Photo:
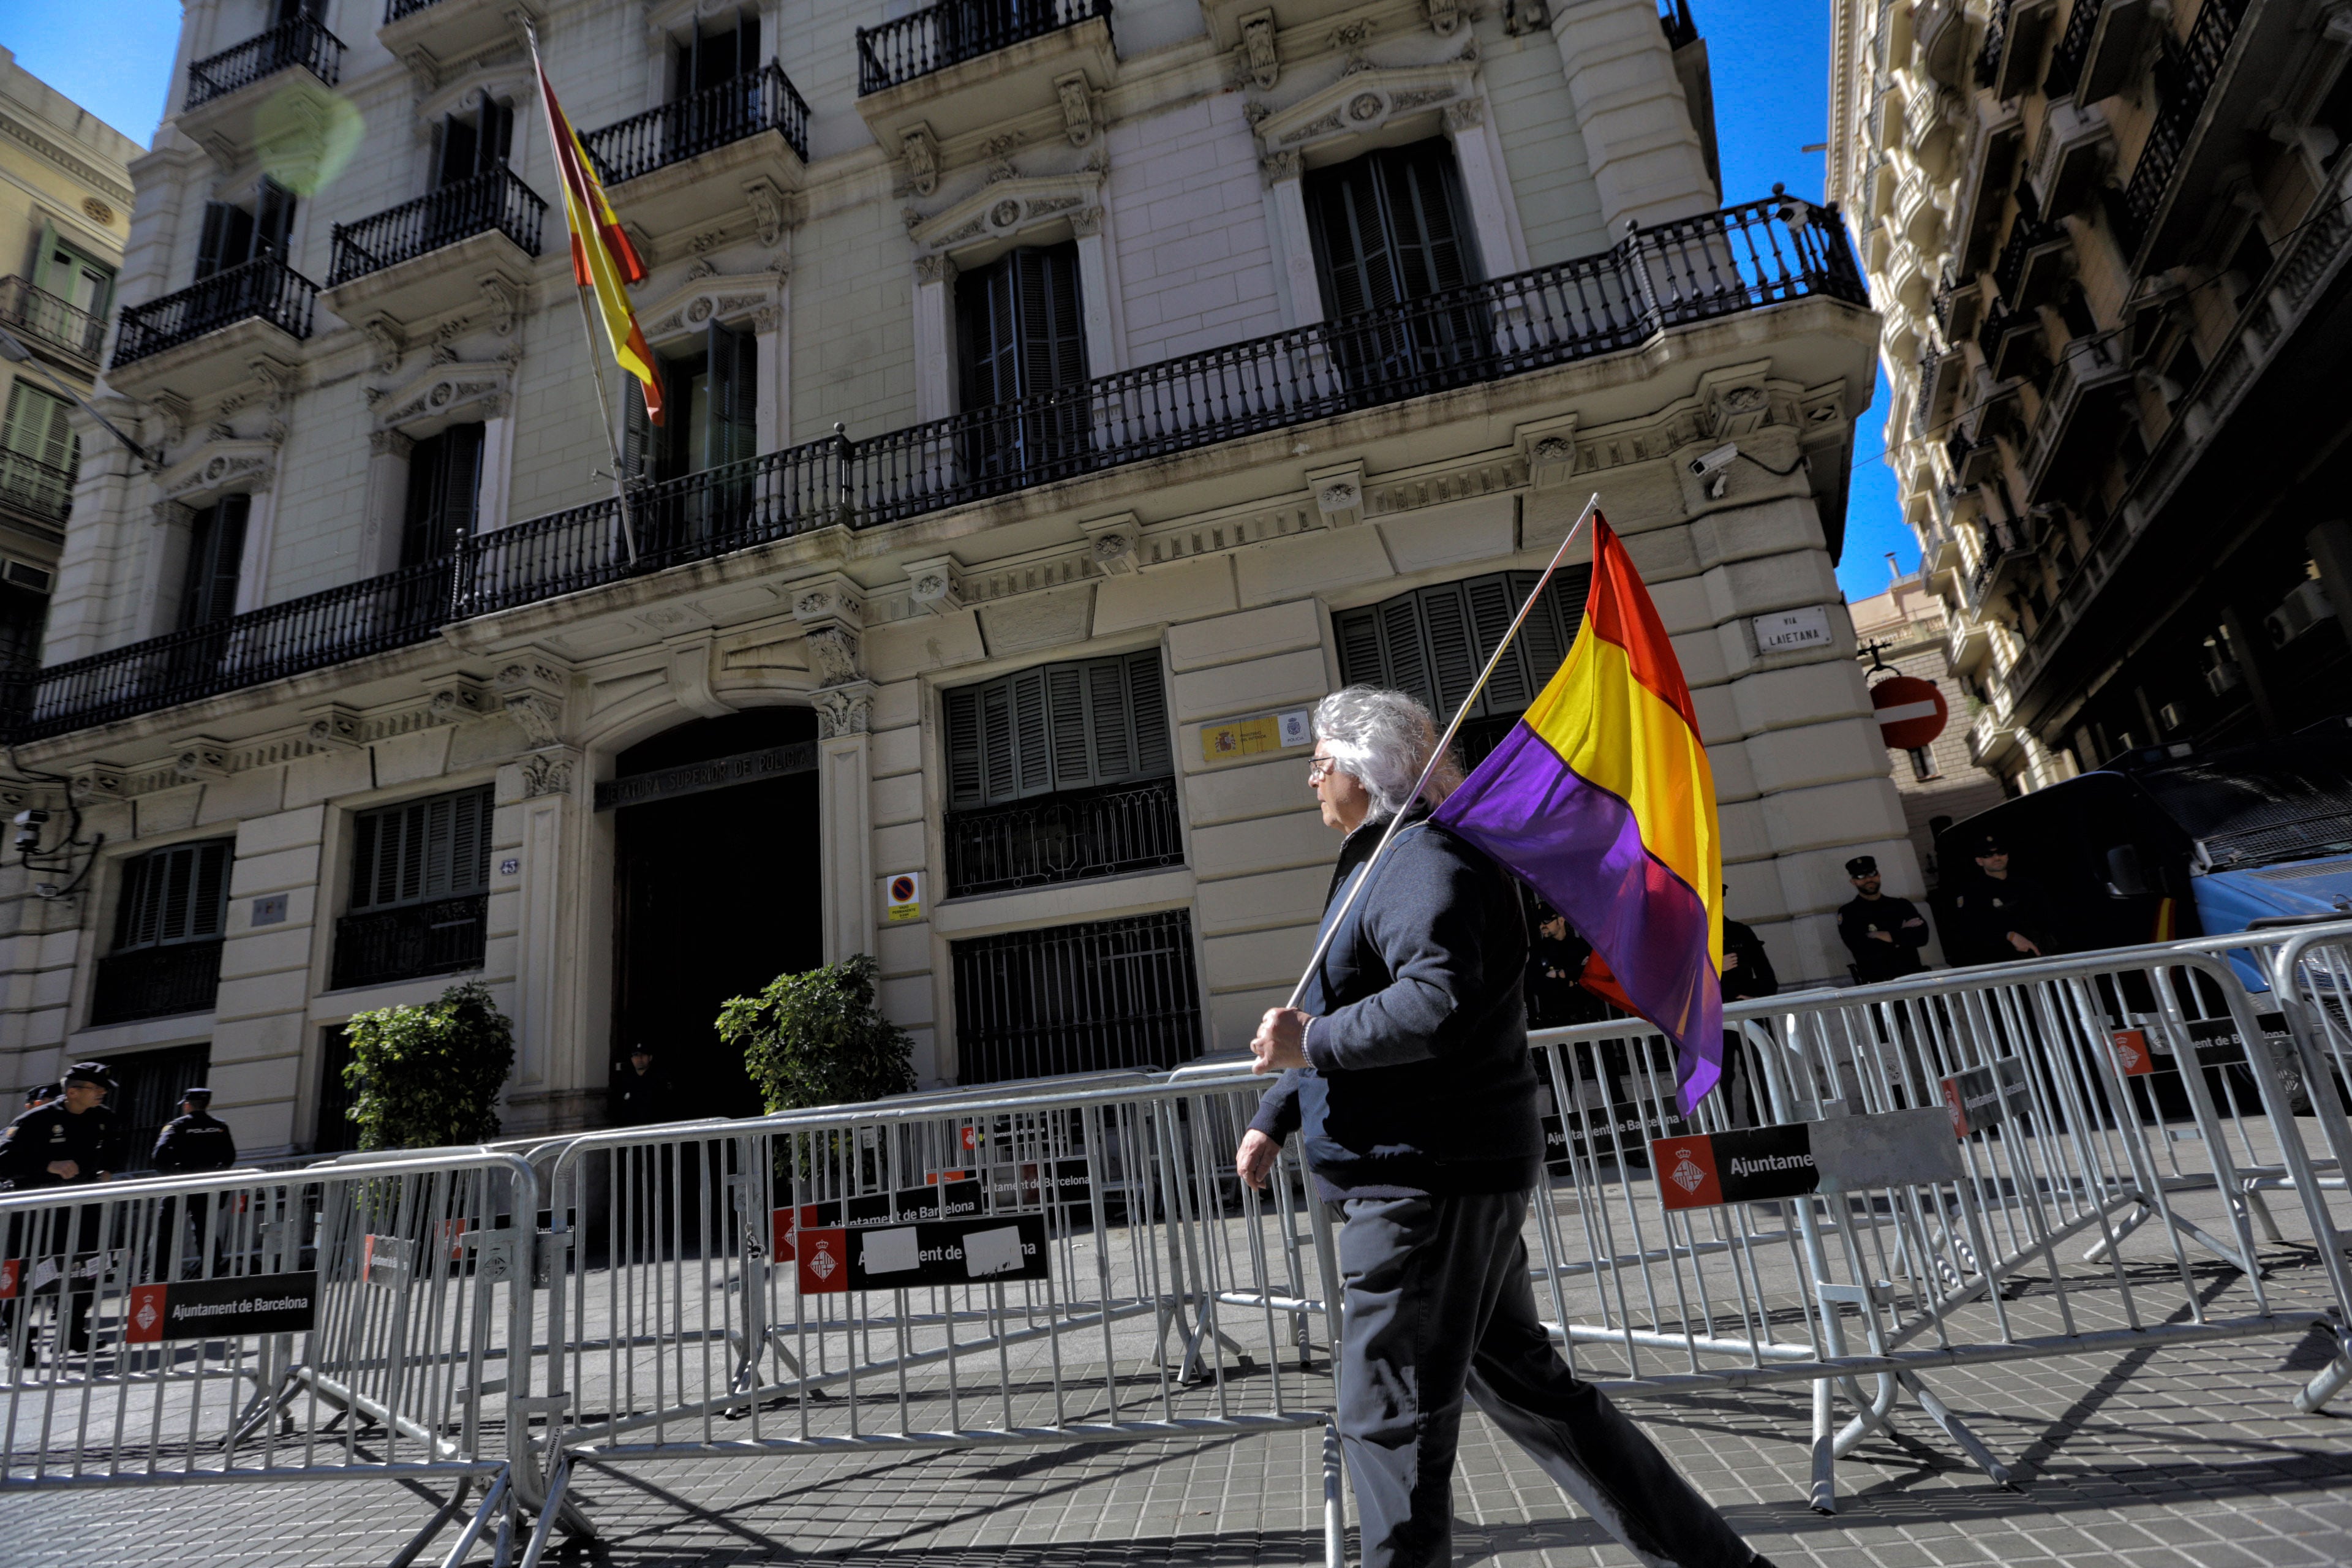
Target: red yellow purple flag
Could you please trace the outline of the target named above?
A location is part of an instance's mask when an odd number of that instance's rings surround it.
[[[625,285],[643,281],[648,272],[624,230],[599,181],[584,147],[559,103],[534,51],[534,60],[563,194],[576,286],[593,289],[608,341],[617,363],[640,383],[649,422],[657,426],[664,423],[664,401],[657,365],[638,323]]]
[[[1433,819],[1465,836],[1538,890],[1591,943],[1638,1013],[1675,1041],[1682,1106],[1688,1113],[1719,1079],[1722,1072],[1720,840],[1713,781],[1688,688],[1662,623],[1622,544],[1595,512],[1592,581],[1578,637],[1558,672],[1500,744],[1438,808]]]

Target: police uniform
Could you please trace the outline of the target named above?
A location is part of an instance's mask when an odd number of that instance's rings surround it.
[[[2011,931],[2027,938],[2044,954],[2054,951],[2045,901],[2038,885],[2013,873],[1994,879],[1979,869],[1958,886],[1952,895],[1952,910],[1964,954],[1956,961],[1971,965],[2011,962],[2034,956],[2016,947],[2009,939]],[[1976,850],[1979,858],[2001,847],[1989,838]]]
[[[195,1086],[184,1092],[182,1102],[197,1108],[168,1122],[156,1141],[152,1162],[159,1174],[180,1174],[226,1169],[236,1163],[236,1151],[233,1135],[227,1126],[209,1114],[210,1089]],[[184,1255],[183,1268],[191,1273],[201,1269],[209,1214],[209,1195],[198,1194],[187,1198],[188,1212],[198,1238],[196,1247]],[[173,1245],[184,1240],[177,1224],[178,1200],[166,1197],[160,1205],[156,1247],[167,1263]]]
[[[61,1098],[20,1113],[0,1135],[0,1173],[17,1192],[94,1184],[119,1165],[120,1141],[115,1112],[100,1104],[76,1114]],[[26,1269],[32,1268],[30,1254],[55,1260],[68,1278],[65,1325],[68,1348],[79,1352],[89,1349],[89,1323],[95,1295],[95,1283],[82,1284],[70,1271],[79,1258],[100,1247],[101,1210],[95,1205],[74,1210],[33,1212],[12,1215],[6,1237],[7,1256],[26,1259]],[[110,1091],[116,1087],[111,1073],[100,1063],[81,1063],[68,1070],[64,1082],[90,1081]],[[69,1160],[79,1168],[72,1177],[62,1176],[47,1167]],[[0,1332],[13,1326],[0,1318]],[[26,1347],[26,1365],[33,1359]]]
[[[1853,957],[1853,967],[1859,980],[1864,984],[1896,979],[1924,971],[1925,965],[1919,954],[1928,940],[1930,929],[1925,915],[1907,900],[1884,892],[1875,900],[1858,895],[1839,909],[1838,924],[1841,938]],[[1846,863],[1849,877],[1865,877],[1877,873],[1874,857],[1859,856]],[[1881,941],[1876,933],[1885,933],[1892,941]]]

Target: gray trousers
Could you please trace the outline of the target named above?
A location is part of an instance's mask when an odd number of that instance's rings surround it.
[[[1536,1312],[1521,1226],[1529,1195],[1519,1194],[1349,1200],[1338,1247],[1345,1287],[1344,1342],[1339,1354],[1339,1425],[1360,1521],[1362,1568],[1417,1568],[1451,1563],[1452,1473],[1465,1391],[1589,1513],[1651,1568],[1748,1568],[1763,1563],[1634,1425],[1555,1355]]]

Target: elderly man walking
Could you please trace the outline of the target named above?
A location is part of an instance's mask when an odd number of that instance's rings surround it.
[[[1543,1152],[1522,992],[1528,938],[1512,879],[1473,845],[1424,818],[1433,803],[1408,799],[1437,742],[1428,711],[1403,694],[1353,686],[1318,704],[1310,780],[1327,826],[1347,835],[1326,900],[1328,923],[1395,815],[1407,818],[1370,887],[1345,913],[1297,1009],[1269,1010],[1252,1046],[1258,1071],[1285,1075],[1265,1097],[1236,1156],[1241,1177],[1263,1187],[1282,1139],[1295,1130],[1323,1196],[1343,1206],[1344,1342],[1339,1349],[1339,1425],[1360,1515],[1363,1568],[1413,1568],[1451,1563],[1451,1479],[1465,1391],[1586,1510],[1651,1568],[1745,1568],[1763,1563],[1634,1425],[1555,1355],[1536,1311],[1521,1229]],[[1443,763],[1429,794],[1440,797],[1460,777]]]

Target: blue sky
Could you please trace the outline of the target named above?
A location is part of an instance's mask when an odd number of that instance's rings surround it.
[[[1693,12],[1709,45],[1726,199],[1760,198],[1777,180],[1801,195],[1819,197],[1824,182],[1824,158],[1799,151],[1826,139],[1829,23],[1823,0],[1693,0]],[[179,26],[178,0],[0,0],[0,44],[15,51],[19,64],[142,144],[149,142],[161,115]],[[1870,410],[1860,418],[1845,548],[1839,577],[1850,597],[1865,596],[1886,585],[1885,552],[1895,551],[1906,571],[1917,566],[1916,543],[1899,521],[1892,471],[1884,459],[1883,413],[1889,398],[1882,375]]]

